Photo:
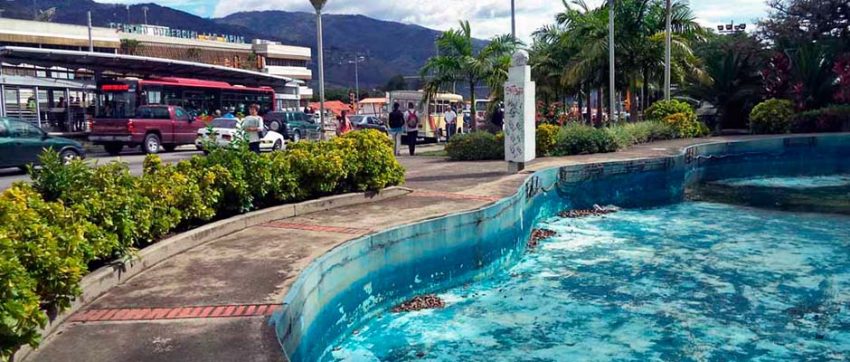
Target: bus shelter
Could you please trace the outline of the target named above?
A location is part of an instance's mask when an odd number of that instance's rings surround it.
[[[100,80],[123,78],[180,77],[223,82],[246,87],[271,87],[275,93],[298,99],[300,86],[304,81],[265,73],[217,65],[177,60],[120,54],[82,51],[10,46],[0,47],[0,116],[14,116],[28,120],[46,130],[60,132],[85,132],[85,121],[79,122],[78,114],[84,119],[96,112],[93,95],[96,91],[95,86]],[[51,70],[55,72],[63,71],[70,75],[61,79],[54,77],[44,77]],[[22,68],[31,69],[30,74],[20,75]]]

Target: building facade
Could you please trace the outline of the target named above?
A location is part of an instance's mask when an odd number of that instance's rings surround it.
[[[89,28],[84,26],[1,18],[0,23],[0,46],[12,46],[87,51],[91,43],[95,52],[122,54],[196,62],[256,71],[303,81],[303,85],[294,82],[283,87],[275,88],[277,107],[281,109],[303,107],[312,98],[313,90],[306,86],[312,78],[310,67],[311,48],[284,45],[267,40],[255,40],[249,43],[237,36],[198,33],[190,30],[174,29],[161,26],[130,24],[113,24],[109,27],[92,27],[89,40]],[[67,108],[72,104],[80,104],[83,108],[91,101],[94,89],[93,75],[82,70],[3,65],[0,82],[3,86],[3,109],[12,115],[50,126],[62,122],[53,122],[52,110],[59,112],[62,107],[66,108],[60,117],[71,118],[77,117]],[[75,131],[67,124],[62,131]],[[70,124],[80,124],[71,120]]]

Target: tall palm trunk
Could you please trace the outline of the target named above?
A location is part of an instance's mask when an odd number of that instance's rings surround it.
[[[582,112],[583,107],[582,88],[583,84],[582,83],[579,87],[578,97],[579,117],[580,118],[582,118],[583,117],[581,112]]]
[[[597,104],[596,102],[597,110],[597,120],[596,125],[602,125],[603,102],[603,87],[600,85],[597,89]]]
[[[591,87],[589,82],[585,84],[585,94],[587,101],[587,107],[586,118],[586,124],[592,125],[591,108],[592,110],[592,92]]]
[[[475,82],[473,78],[470,78],[470,89],[471,111],[471,127],[473,132],[478,130],[476,109],[475,100]]]
[[[643,71],[643,85],[641,105],[641,119],[643,119],[643,114],[648,105],[650,95],[649,90],[649,81],[650,83],[649,74],[649,68],[644,66]]]

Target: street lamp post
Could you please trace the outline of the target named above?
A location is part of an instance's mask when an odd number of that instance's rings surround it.
[[[355,103],[359,102],[359,78],[358,63],[359,63],[365,59],[365,58],[356,54],[355,55],[354,60],[347,62],[350,64],[354,63],[355,71]]]
[[[665,59],[664,82],[664,96],[665,100],[670,100],[671,92],[671,48],[672,36],[671,13],[671,0],[666,0],[666,25],[665,48]]]
[[[316,10],[317,22],[317,48],[318,61],[319,83],[320,109],[320,119],[322,131],[321,138],[325,140],[325,96],[324,73],[323,46],[322,27],[322,18],[321,13],[322,9],[327,2],[327,0],[309,0]]]
[[[718,31],[720,34],[731,35],[739,33],[745,31],[747,26],[746,24],[736,24],[735,25],[733,21],[724,25],[722,24],[717,26]]]
[[[142,8],[144,16],[144,24],[147,25],[148,25],[148,20],[147,15],[149,8],[148,6],[143,6]]]
[[[615,122],[615,104],[616,100],[615,91],[615,55],[614,32],[614,10],[615,0],[609,0],[609,27],[608,31],[609,49],[609,122]]]
[[[511,34],[514,41],[516,41],[517,37],[516,36],[516,31],[515,10],[515,0],[511,0]]]

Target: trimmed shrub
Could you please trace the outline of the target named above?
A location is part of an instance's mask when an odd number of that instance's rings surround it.
[[[697,118],[695,114],[691,113],[675,113],[664,118],[664,123],[671,127],[674,131],[677,137],[684,138],[701,137],[709,134],[710,130],[701,122]]]
[[[388,185],[401,183],[404,176],[404,170],[394,157],[392,140],[385,134],[376,130],[366,130],[347,133],[341,137],[334,138],[332,142],[346,154],[345,165],[349,168],[346,178],[346,189],[357,191],[380,190]]]
[[[571,123],[561,128],[557,136],[557,144],[553,153],[558,156],[599,153],[613,152],[618,149],[617,140],[614,135],[605,129],[599,129],[586,125],[575,123]]]
[[[750,127],[752,132],[758,134],[785,133],[790,133],[792,124],[791,122],[794,114],[794,107],[792,101],[781,99],[769,99],[755,106],[750,114]]]
[[[451,160],[460,161],[483,160],[503,160],[505,155],[504,152],[504,134],[494,135],[491,133],[482,131],[465,134],[454,135],[446,146],[446,152]]]
[[[645,112],[645,116],[648,121],[662,121],[669,116],[679,113],[696,116],[694,109],[687,103],[675,99],[671,100],[663,100],[653,103]]]
[[[538,157],[542,157],[550,155],[552,153],[557,142],[557,137],[559,130],[558,126],[551,124],[541,124],[536,129],[536,153]]]
[[[0,361],[7,361],[18,348],[23,345],[37,346],[40,341],[39,328],[45,326],[47,322],[46,314],[40,309],[40,301],[36,292],[36,280],[32,278],[17,256],[17,250],[18,242],[12,240],[4,230],[0,229],[0,285],[4,286],[0,290],[0,337]]]
[[[80,281],[89,266],[131,257],[135,249],[156,241],[171,232],[216,218],[271,205],[352,190],[375,190],[403,182],[403,169],[392,154],[392,145],[385,135],[375,132],[354,132],[333,141],[299,143],[287,151],[260,155],[247,151],[244,147],[213,149],[207,157],[197,156],[174,165],[164,164],[157,155],[145,158],[143,175],[138,177],[130,175],[127,165],[116,162],[93,168],[77,160],[65,166],[57,153],[45,152],[41,158],[42,167],[29,170],[33,185],[18,184],[0,194],[0,286],[0,360],[5,360],[22,345],[38,346],[38,328],[46,323],[45,309],[51,312],[64,310],[80,292]]]
[[[792,132],[845,132],[850,131],[850,105],[832,105],[824,108],[799,113],[794,116],[792,122]]]

